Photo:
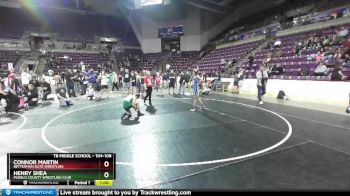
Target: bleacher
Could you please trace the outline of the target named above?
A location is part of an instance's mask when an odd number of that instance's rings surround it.
[[[49,69],[53,70],[55,72],[60,72],[65,71],[68,69],[73,69],[73,65],[77,65],[81,62],[82,62],[90,68],[96,69],[98,65],[103,63],[107,61],[108,59],[107,57],[103,56],[102,56],[98,53],[68,53],[58,52],[53,54],[54,59],[56,59],[57,65],[58,66],[53,67],[49,67],[47,64],[44,71],[45,72]],[[68,56],[65,59],[64,56]]]
[[[330,80],[330,76],[314,76],[314,71],[319,63],[314,59],[311,60],[307,58],[311,55],[316,55],[317,51],[316,49],[310,49],[301,53],[301,55],[295,54],[295,49],[298,42],[302,42],[306,41],[311,38],[316,36],[321,38],[325,36],[331,36],[335,35],[340,28],[342,26],[346,28],[350,28],[350,24],[335,27],[330,27],[318,30],[311,31],[299,33],[291,35],[278,37],[281,41],[282,45],[281,44],[282,56],[280,57],[272,57],[268,63],[273,65],[276,64],[281,64],[284,70],[284,75],[274,76],[271,78],[284,79],[289,79],[298,80],[302,79],[309,80]],[[272,54],[278,49],[267,49],[263,48],[262,50],[255,54],[254,67],[249,67],[249,70],[247,72],[247,78],[255,78],[255,74],[259,66],[263,65],[263,62],[267,59],[268,54]],[[299,76],[300,69],[305,67],[309,69],[309,75],[305,76]],[[342,71],[347,75],[350,76],[349,68],[344,67]],[[334,64],[328,64],[328,74],[333,70]],[[247,64],[239,66],[242,67],[247,67]]]
[[[0,51],[0,66],[5,64],[7,65],[9,63],[13,63],[13,65],[14,67],[17,62],[20,56],[15,52],[17,51]]]
[[[219,49],[214,50],[204,57],[197,62],[193,64],[193,68],[198,66],[200,71],[206,73],[210,73],[208,72],[224,69],[226,65],[222,63],[221,64],[221,59],[228,60],[228,59],[232,60],[233,59],[237,61],[238,61],[245,56],[252,50],[258,47],[261,42],[257,41],[258,42],[253,42],[245,44]]]
[[[171,69],[173,69],[176,73],[181,71],[186,70],[194,63],[199,59],[199,52],[193,52],[171,53],[160,53],[142,54],[141,50],[130,49],[125,51],[122,53],[116,53],[117,62],[126,64],[127,59],[132,60],[138,59],[132,63],[130,69],[139,72],[143,70],[152,70],[153,65],[157,65],[165,63],[171,65]]]

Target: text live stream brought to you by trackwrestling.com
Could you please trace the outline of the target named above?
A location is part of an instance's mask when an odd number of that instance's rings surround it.
[[[192,191],[184,190],[167,190],[137,189],[132,190],[130,189],[126,190],[112,189],[13,189],[7,188],[9,189],[2,189],[1,194],[3,196],[35,196],[39,195],[48,196],[137,196],[146,195],[150,196],[155,195],[155,196],[159,195],[172,196],[187,196],[192,194]]]

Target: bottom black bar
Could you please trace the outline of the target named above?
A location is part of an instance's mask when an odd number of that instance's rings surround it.
[[[192,191],[184,190],[160,190],[140,189],[131,190],[107,189],[59,189],[58,194],[58,196],[77,196],[85,195],[106,196],[127,196],[125,195],[131,196],[135,196],[146,195],[151,196],[149,195],[154,195],[161,196],[159,195],[176,196],[188,196],[192,194]]]
[[[47,181],[36,181],[30,180],[32,181],[20,180],[11,180],[10,183],[10,185],[47,185],[67,185],[84,186],[93,186],[95,185],[95,181],[93,180],[65,180]]]

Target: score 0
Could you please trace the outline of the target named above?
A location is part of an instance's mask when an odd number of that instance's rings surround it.
[[[105,161],[103,165],[105,168],[108,168],[110,164],[109,161]],[[109,172],[104,172],[104,178],[109,178]]]

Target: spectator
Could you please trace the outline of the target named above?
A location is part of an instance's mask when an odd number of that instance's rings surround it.
[[[186,74],[184,75],[185,83],[185,88],[186,86],[188,93],[190,90],[190,84],[191,76],[189,71],[186,71]]]
[[[275,53],[275,57],[280,58],[281,57],[283,53],[282,49],[277,49]]]
[[[59,83],[61,79],[61,75],[60,77],[59,73],[56,73],[53,78],[54,82],[55,80],[55,85],[58,86],[58,82]]]
[[[5,79],[4,82],[5,89],[9,88],[12,92],[16,92],[16,93],[20,91],[20,85],[19,81],[15,78],[14,71],[12,70]]]
[[[342,43],[342,47],[348,49],[350,48],[350,36],[347,40]]]
[[[240,68],[238,72],[235,74],[234,81],[234,86],[236,87],[236,91],[235,91],[232,93],[239,94],[240,87],[242,86],[243,78],[244,80],[245,69],[241,68]]]
[[[266,92],[266,88],[268,75],[264,67],[262,66],[260,66],[260,67],[256,74],[257,81],[258,95],[259,104],[263,104],[262,97]]]
[[[225,59],[221,59],[220,61],[221,65],[226,65],[226,60]]]
[[[343,55],[342,53],[342,49],[340,48],[338,48],[336,53],[334,55],[332,59],[334,60],[332,61],[339,62]]]
[[[320,51],[316,54],[316,61],[319,63],[323,62],[324,58],[324,54],[322,50]]]
[[[307,55],[307,60],[310,61],[315,61],[316,59],[316,54],[309,54],[311,55]],[[320,58],[320,57],[319,56],[319,58]]]
[[[267,56],[265,61],[264,62],[264,63],[268,63],[272,60],[271,59],[272,54],[270,53],[271,52],[267,53]]]
[[[70,96],[76,97],[75,93],[74,84],[74,76],[71,70],[69,69],[66,74],[65,77],[67,90]]]
[[[44,80],[46,79],[42,78],[41,79],[41,87],[43,95],[43,100],[47,100],[47,96],[51,93],[51,87],[49,83]]]
[[[285,72],[284,71],[280,63],[279,63],[273,67],[271,71],[271,74],[274,75],[281,75]]]
[[[129,70],[126,69],[125,72],[123,79],[124,78],[124,88],[126,91],[127,89],[128,95],[131,88],[131,84],[130,81],[131,81],[130,77],[131,77],[129,73]]]
[[[252,67],[254,62],[254,58],[251,54],[248,59],[249,59],[249,63],[248,61],[249,67]]]
[[[350,55],[349,54],[345,54],[343,59],[342,66],[346,67],[350,67]]]
[[[103,69],[99,77],[99,79],[101,82],[101,91],[100,98],[98,99],[102,100],[102,96],[106,93],[107,93],[107,99],[108,97],[108,76],[107,74]]]
[[[136,83],[137,77],[134,71],[132,71],[131,73],[130,80],[132,89],[132,93],[133,95],[136,91]]]
[[[304,66],[298,69],[299,72],[299,76],[308,76],[310,72],[310,68],[308,66]]]
[[[185,82],[186,84],[184,72],[181,72],[179,83],[179,94],[177,95],[184,95],[185,91],[184,88],[185,90]]]
[[[216,90],[218,84],[219,85],[221,82],[221,76],[220,72],[216,72],[216,77],[215,78],[212,82],[213,90]]]
[[[325,36],[322,43],[323,46],[330,46],[330,45],[332,41],[331,37],[327,36]]]
[[[110,69],[108,76],[108,86],[110,87],[107,87],[112,89],[113,85],[114,77],[115,72],[114,74]]]
[[[11,112],[17,113],[19,110],[18,105],[20,104],[20,100],[18,96],[15,94],[8,88],[8,89],[3,90],[2,93],[0,92],[3,99],[5,99],[6,103],[5,110],[6,113]]]
[[[31,81],[30,79],[29,84],[35,85],[33,86],[36,88],[40,87],[40,82],[38,81],[38,77],[37,76],[33,74],[31,77]]]
[[[31,78],[30,74],[28,73],[23,69],[21,75],[21,82],[23,87],[27,90],[29,83],[29,82]]]
[[[331,74],[331,80],[334,81],[340,81],[345,79],[347,77],[342,73],[341,68],[338,64],[333,70]]]
[[[64,87],[62,83],[59,83],[58,88],[56,90],[56,94],[58,98],[59,102],[59,106],[62,107],[64,107],[69,106],[74,104],[70,101],[69,96],[69,95]]]
[[[48,71],[48,75],[51,76],[53,76],[53,70],[49,69]]]
[[[62,72],[60,78],[61,78],[61,82],[63,82],[64,84],[65,80],[65,74],[66,73]]]
[[[171,90],[170,90],[172,87],[172,95],[174,95],[176,79],[176,76],[173,70],[171,70],[169,74],[169,86],[168,93],[170,96],[171,92],[170,94]]]
[[[95,92],[93,87],[92,84],[88,84],[88,86],[86,90],[86,97],[88,100],[88,97],[90,101],[91,100],[95,99]]]
[[[38,100],[38,92],[34,85],[33,84],[29,84],[28,89],[28,91],[24,93],[25,95],[26,108],[28,108],[28,106],[35,106],[37,104]]]
[[[81,94],[82,89],[81,91],[82,87],[81,89],[81,83],[80,72],[76,70],[74,70],[72,79],[74,86],[74,91],[75,93],[79,93],[80,92]]]
[[[94,69],[90,69],[90,70],[86,75],[86,77],[90,84],[92,84],[95,89],[96,82],[97,80],[97,76],[93,70]]]
[[[342,38],[346,38],[347,37],[349,32],[348,33],[348,29],[347,29],[343,26],[342,26],[340,31],[338,32],[338,36]]]
[[[274,43],[274,48],[280,48],[282,43],[281,44],[281,40],[279,39],[277,39]]]
[[[325,76],[327,73],[327,66],[325,64],[321,63],[319,63],[314,72],[314,76]]]
[[[346,8],[343,12],[342,15],[343,13],[343,17],[345,17],[350,16],[350,8]]]

